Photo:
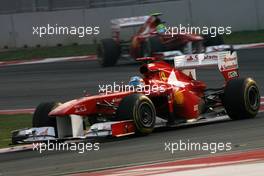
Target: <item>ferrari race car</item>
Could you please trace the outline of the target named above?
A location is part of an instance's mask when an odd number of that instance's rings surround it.
[[[257,115],[260,104],[260,96],[258,87],[255,81],[251,78],[239,78],[237,55],[235,51],[226,51],[176,56],[172,50],[171,52],[164,52],[154,57],[149,57],[139,58],[138,60],[144,63],[138,68],[143,77],[132,77],[127,88],[122,91],[107,92],[103,91],[97,95],[90,96],[86,96],[63,103],[50,102],[46,103],[41,103],[36,109],[34,113],[32,122],[33,128],[19,130],[13,131],[13,143],[18,143],[48,140],[67,139],[84,139],[92,137],[107,137],[105,136],[117,137],[134,134],[139,135],[149,135],[155,128],[164,127],[175,127],[185,125],[208,122],[218,120],[229,119],[236,120],[248,118],[253,118]],[[215,88],[207,88],[207,84],[202,81],[196,80],[196,67],[217,66],[225,80],[223,87]]]
[[[153,53],[166,51],[179,50],[182,54],[199,53],[204,52],[206,46],[211,46],[222,45],[224,42],[221,36],[212,37],[204,35],[204,36],[193,34],[180,34],[180,33],[172,35],[170,32],[166,32],[165,26],[163,21],[158,17],[162,14],[159,13],[148,16],[140,16],[136,17],[124,18],[115,19],[111,20],[112,38],[108,39],[103,39],[98,46],[97,51],[98,60],[102,66],[114,66],[120,57],[125,57],[130,56],[135,59],[141,57],[152,56]],[[131,38],[131,40],[126,41],[121,39],[120,34],[122,28],[134,27],[139,26],[141,27],[138,30]]]

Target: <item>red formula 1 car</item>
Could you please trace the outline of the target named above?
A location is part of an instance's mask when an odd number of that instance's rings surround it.
[[[223,45],[223,40],[221,36],[216,36],[214,39],[208,36],[204,36],[193,34],[176,34],[172,35],[171,32],[168,32],[164,29],[159,30],[159,28],[165,27],[164,22],[158,17],[162,14],[158,13],[150,16],[142,16],[126,18],[115,19],[111,20],[112,34],[112,39],[103,39],[98,46],[97,52],[98,60],[102,66],[111,66],[115,65],[119,58],[129,56],[136,59],[145,56],[151,56],[154,54],[152,53],[168,51],[177,50],[184,54],[197,53],[203,52],[206,46]],[[140,26],[137,32],[132,36],[130,40],[126,41],[121,39],[120,34],[122,28],[134,27],[136,26]]]
[[[140,72],[144,78],[137,77],[132,77],[127,87],[116,92],[110,92],[103,91],[100,95],[87,96],[64,103],[42,103],[37,107],[33,116],[33,128],[13,132],[13,139],[14,143],[49,139],[84,138],[99,136],[121,136],[133,134],[146,135],[152,132],[154,128],[163,127],[171,127],[225,119],[229,118],[235,120],[255,117],[258,112],[260,104],[260,99],[259,90],[255,81],[250,78],[239,78],[237,58],[237,52],[225,51],[202,54],[195,54],[179,56],[174,56],[174,52],[165,52],[161,55],[154,57],[148,57],[137,59],[145,63],[140,68]],[[207,88],[206,83],[195,79],[196,75],[195,68],[204,66],[217,66],[225,79],[223,87],[217,88]],[[86,129],[84,123],[89,123],[89,127]]]

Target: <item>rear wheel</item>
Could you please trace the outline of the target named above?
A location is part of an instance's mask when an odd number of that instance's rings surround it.
[[[128,120],[132,119],[134,121],[136,128],[136,134],[141,135],[145,135],[149,134],[153,131],[155,124],[156,117],[156,113],[155,108],[151,100],[146,96],[142,94],[131,94],[124,98],[123,99],[120,103],[117,112],[117,118],[121,120]]]
[[[192,42],[192,54],[196,54],[203,53],[205,50],[203,43],[203,41],[195,41],[197,42]]]
[[[102,39],[100,43],[97,48],[97,55],[99,63],[104,67],[114,66],[117,62],[120,56],[120,48],[116,41],[115,41],[112,39]]]
[[[157,36],[149,38],[142,44],[142,57],[149,57],[153,55],[153,53],[158,52],[162,52],[164,51],[164,47],[161,42],[159,37]]]
[[[239,78],[237,79],[229,80],[225,88],[223,102],[224,100],[224,106],[230,118],[235,120],[249,118],[253,118],[257,115],[260,105],[260,97],[259,90],[256,83],[253,79],[249,78]]]
[[[48,114],[59,104],[55,102],[46,102],[38,105],[33,115],[32,124],[33,127],[54,127],[55,133],[56,137],[57,135],[57,127],[56,118],[54,117],[50,117]]]
[[[224,44],[224,40],[222,35],[217,35],[214,37],[209,36],[211,35],[203,35],[204,41],[204,46],[213,46],[222,45]]]

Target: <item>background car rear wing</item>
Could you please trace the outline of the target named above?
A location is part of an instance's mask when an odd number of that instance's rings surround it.
[[[168,52],[168,53],[164,52],[164,60],[173,60],[174,66],[179,69],[185,70],[188,69],[192,69],[204,67],[218,66],[219,71],[221,72],[225,79],[227,81],[234,78],[239,77],[238,70],[238,60],[236,51],[230,52],[232,51],[221,51],[219,52],[204,53],[198,54],[183,55],[177,56],[177,55],[172,56],[173,54]]]
[[[135,27],[138,26],[145,24],[145,23],[149,18],[151,16],[139,16],[135,17],[124,18],[112,19],[111,21],[112,37],[112,38],[118,42],[120,41],[120,34],[121,28]]]
[[[120,31],[120,29],[126,27],[130,27],[142,25],[147,21],[150,16],[137,16],[137,17],[121,18],[111,20],[111,28],[116,31]]]

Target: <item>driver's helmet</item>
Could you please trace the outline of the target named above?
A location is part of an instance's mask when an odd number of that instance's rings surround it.
[[[157,25],[156,29],[158,33],[162,33],[161,34],[166,32],[166,26],[165,25],[161,23],[162,24]]]
[[[132,86],[144,86],[145,84],[144,85],[144,80],[139,76],[134,76],[130,78],[129,85]]]

